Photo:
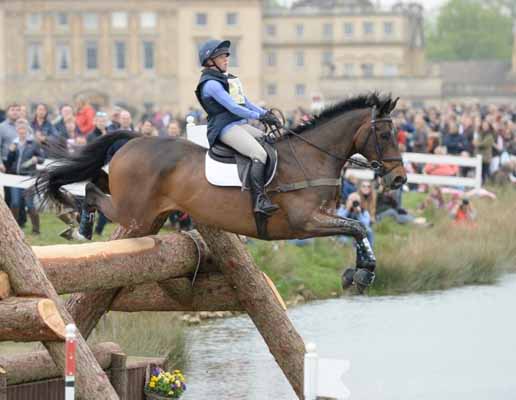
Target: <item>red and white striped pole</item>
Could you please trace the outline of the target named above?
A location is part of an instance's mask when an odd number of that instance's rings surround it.
[[[76,333],[77,329],[74,324],[68,324],[66,328],[65,361],[65,400],[75,400],[75,385],[76,363]]]

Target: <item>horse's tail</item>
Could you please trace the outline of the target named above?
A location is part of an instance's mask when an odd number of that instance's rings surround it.
[[[50,200],[62,204],[69,205],[70,200],[65,191],[61,187],[68,184],[85,181],[91,181],[98,178],[105,163],[108,149],[116,142],[120,140],[130,140],[140,136],[130,131],[117,131],[100,137],[81,148],[78,152],[70,153],[66,148],[60,147],[52,147],[50,152],[55,161],[37,175],[35,186],[35,191],[42,196],[45,201]]]

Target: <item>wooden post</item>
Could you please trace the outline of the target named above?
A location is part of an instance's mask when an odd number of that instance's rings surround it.
[[[205,226],[198,226],[198,230],[210,249],[213,260],[225,276],[227,280],[236,290],[238,299],[251,318],[264,339],[275,359],[299,398],[303,400],[303,370],[305,349],[303,340],[295,329],[275,294],[245,248],[236,235],[224,232]]]
[[[127,363],[127,356],[123,353],[112,353],[111,372],[111,382],[116,391],[119,396],[120,400],[127,400],[128,388],[128,375],[126,361]]]
[[[45,274],[42,267],[31,248],[25,241],[23,232],[21,231],[4,201],[0,201],[0,261],[0,269],[7,273],[14,293],[19,296],[48,298],[54,302],[60,315],[66,324],[74,322],[65,308],[59,296]],[[84,338],[78,335],[77,342],[78,393],[80,398],[84,400],[118,400],[118,396],[111,385],[106,375],[98,364]],[[42,342],[49,352],[57,366],[63,371],[65,367],[65,347],[63,341],[46,341]]]
[[[7,400],[7,382],[6,371],[4,370],[0,367],[0,400]]]

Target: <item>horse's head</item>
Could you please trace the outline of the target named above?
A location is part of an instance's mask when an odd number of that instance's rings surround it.
[[[396,138],[397,133],[392,120],[390,114],[395,108],[399,98],[394,100],[390,98],[379,98],[376,94],[369,97],[371,113],[358,130],[354,140],[354,146],[357,152],[361,154],[369,160],[370,164],[378,175],[382,177],[385,186],[392,189],[396,189],[402,186],[407,180],[406,174]]]

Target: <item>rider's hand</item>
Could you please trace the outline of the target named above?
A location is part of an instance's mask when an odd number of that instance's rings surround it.
[[[273,112],[269,111],[266,112],[266,113],[261,116],[259,120],[267,125],[273,126],[280,127],[282,126],[281,122]]]

